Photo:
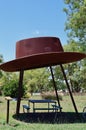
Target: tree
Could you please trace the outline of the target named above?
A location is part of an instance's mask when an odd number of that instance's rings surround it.
[[[86,42],[85,44],[86,40],[86,0],[64,0],[65,4],[68,5],[65,9],[64,7],[64,11],[65,11],[67,15],[67,19],[65,27],[66,31],[68,31],[69,42],[73,40],[73,41],[78,42],[79,46],[83,48],[83,50],[81,51],[86,52]]]
[[[70,82],[71,90],[74,91],[78,92],[82,90],[82,89],[86,90],[85,83],[86,85],[85,71],[86,69],[84,60],[76,62],[69,64],[65,65],[65,68],[67,71],[66,70],[67,74],[66,72],[69,82]],[[78,49],[78,51],[82,49],[80,47],[79,49],[78,43],[72,42],[64,46],[64,49],[67,51],[77,51]]]
[[[4,56],[0,55],[0,63],[4,62],[3,61],[3,57]],[[0,71],[0,79],[2,76],[2,71]]]
[[[2,78],[3,74],[1,70],[0,71],[0,96],[2,94],[1,90],[2,86]],[[3,61],[3,57],[4,56],[0,55],[0,63],[4,62]]]
[[[54,75],[57,88],[57,90],[65,90],[66,88],[66,83],[65,85],[63,74],[59,65],[54,67],[53,66]]]
[[[49,71],[48,73],[47,68],[42,68],[38,69],[28,70],[25,72],[24,81],[26,86],[28,90],[28,92],[32,92],[30,93],[36,92],[40,92],[44,90],[45,92],[48,88],[49,90],[49,84],[48,86],[49,82],[49,79],[48,81],[49,75]]]
[[[3,95],[8,96],[12,96],[10,97],[16,98],[18,94],[18,87],[19,83],[18,78],[18,73],[12,73],[4,72],[2,79],[3,83],[2,81],[2,90],[1,88]],[[23,84],[22,98],[25,94],[26,90],[26,88],[24,84]]]
[[[65,12],[67,16],[67,20],[65,26],[65,30],[67,31],[68,37],[69,38],[68,43],[66,47],[63,47],[68,51],[72,51],[85,52],[86,54],[86,42],[85,44],[86,40],[86,0],[64,0],[65,4],[68,5],[64,8],[64,12]],[[84,76],[85,78],[85,74],[84,71],[81,70],[85,70],[86,66],[86,60],[82,60],[82,61],[76,63],[70,64],[73,66],[68,66],[68,71],[67,75],[69,76],[71,85],[74,90],[78,91],[82,88],[81,87],[85,88],[85,86],[86,82]]]
[[[0,55],[0,63],[4,62],[3,61],[3,57],[4,56]]]

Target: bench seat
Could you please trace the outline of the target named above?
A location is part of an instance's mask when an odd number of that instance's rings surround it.
[[[61,110],[62,110],[62,107],[58,106],[54,104],[52,104],[53,110],[58,110],[56,111]]]
[[[57,111],[57,108],[51,107],[53,108],[34,108],[34,112],[37,110],[47,110],[50,111],[48,110]]]
[[[23,111],[25,114],[25,109],[26,109],[28,113],[30,109],[31,108],[27,105],[23,105]]]

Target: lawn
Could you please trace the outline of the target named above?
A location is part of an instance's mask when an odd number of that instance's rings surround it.
[[[40,122],[40,121],[36,123],[34,122],[30,123],[30,122],[28,123],[23,121],[15,120],[17,119],[13,118],[14,113],[15,114],[16,105],[16,101],[11,101],[10,104],[10,117],[9,124],[6,124],[6,113],[7,103],[4,97],[0,97],[0,130],[26,130],[28,129],[33,130],[58,130],[56,129],[61,130],[85,130],[86,128],[86,123],[79,122],[78,124],[78,122],[72,123],[44,123]],[[61,101],[61,105],[63,108],[63,112],[74,112],[74,108],[73,107],[69,96],[63,96],[63,100]],[[77,95],[75,96],[74,97],[75,101],[77,105],[79,113],[80,112],[82,112],[83,108],[86,104],[86,99],[85,95]],[[21,112],[20,110],[21,114],[23,112],[22,105],[23,104],[27,104],[27,101],[22,101],[21,104]],[[37,95],[36,97],[32,97],[36,99],[37,98],[39,97]],[[32,112],[32,108],[30,111]]]

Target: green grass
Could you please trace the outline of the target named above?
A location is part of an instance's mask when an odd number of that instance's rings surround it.
[[[86,124],[60,124],[62,125],[54,124],[29,124],[20,123],[16,124],[16,126],[6,125],[0,125],[0,130],[29,130],[27,129],[32,130],[85,130],[86,128]]]
[[[16,101],[11,101],[10,104],[10,113],[9,124],[10,125],[6,124],[6,115],[7,103],[4,97],[0,97],[0,130],[26,130],[28,129],[33,130],[39,130],[37,129],[42,130],[85,130],[86,128],[86,124],[84,123],[72,123],[68,124],[70,123],[66,124],[68,123],[60,124],[50,124],[46,123],[46,124],[40,122],[38,123],[24,123],[23,121],[19,121],[15,119],[12,117],[15,113],[16,107]],[[63,96],[63,101],[61,101],[61,106],[63,107],[63,111],[66,112],[74,112],[74,107],[73,109],[72,103],[69,96]],[[75,102],[76,100],[77,107],[79,112],[82,112],[84,106],[86,106],[86,96],[84,95],[85,96],[76,95],[75,97],[74,95]],[[27,101],[22,101],[21,104],[21,108],[20,112],[23,112],[22,108],[22,104],[27,104]],[[38,99],[40,97],[33,97],[33,98],[37,99],[36,98]],[[32,112],[32,109],[31,110]]]

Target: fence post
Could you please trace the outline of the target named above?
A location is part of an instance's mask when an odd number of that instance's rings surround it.
[[[7,110],[6,121],[7,125],[9,122],[9,114],[10,102],[12,99],[11,97],[5,97],[5,98],[7,101]]]

